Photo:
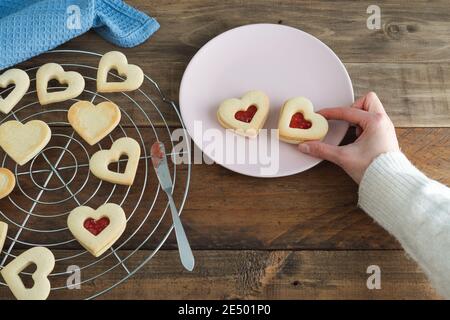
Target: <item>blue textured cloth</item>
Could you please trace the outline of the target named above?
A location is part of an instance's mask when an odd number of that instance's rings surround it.
[[[0,70],[13,65],[56,47],[65,42],[88,31],[91,27],[102,37],[116,45],[123,47],[132,47],[140,44],[150,37],[153,33],[159,29],[159,25],[156,20],[118,0],[0,0]]]

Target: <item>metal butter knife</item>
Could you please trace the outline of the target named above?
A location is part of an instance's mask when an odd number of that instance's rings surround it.
[[[167,195],[172,215],[173,222],[181,261],[183,265],[187,270],[192,271],[195,265],[195,260],[181,221],[175,204],[172,195],[172,181],[169,170],[164,146],[162,142],[156,142],[152,145],[151,150],[152,162],[162,188]]]

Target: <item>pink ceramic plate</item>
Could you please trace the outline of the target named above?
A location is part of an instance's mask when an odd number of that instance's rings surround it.
[[[249,90],[261,90],[267,93],[271,102],[271,109],[265,128],[269,129],[276,128],[280,109],[284,101],[295,96],[305,96],[313,102],[316,110],[326,107],[335,106],[350,105],[354,98],[351,80],[343,64],[330,48],[313,36],[292,27],[270,24],[256,24],[236,28],[219,35],[201,48],[191,61],[184,74],[180,89],[180,102],[181,114],[189,133],[198,147],[211,159],[229,169],[242,174],[260,177],[275,177],[291,175],[304,171],[318,164],[321,160],[301,154],[294,145],[280,142],[278,150],[269,150],[268,157],[278,164],[249,160],[249,146],[246,138],[236,137],[237,141],[244,144],[237,149],[238,154],[248,156],[243,162],[225,158],[224,154],[230,154],[237,146],[228,140],[214,139],[214,132],[226,132],[218,123],[216,116],[217,108],[223,100],[232,97],[239,97]],[[348,124],[340,121],[330,121],[330,129],[325,139],[326,143],[337,145],[341,142],[348,128]],[[267,167],[265,173],[262,167]]]

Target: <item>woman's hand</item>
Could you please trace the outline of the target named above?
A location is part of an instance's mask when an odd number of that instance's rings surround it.
[[[371,92],[359,99],[350,107],[342,107],[323,109],[318,112],[326,118],[330,120],[345,120],[357,126],[356,132],[358,137],[355,142],[344,146],[336,146],[330,145],[317,141],[306,142],[299,145],[299,150],[304,153],[333,162],[342,168],[359,184],[366,170],[374,159],[380,154],[392,151],[400,151],[394,126],[390,119],[386,113],[382,104],[375,93]]]

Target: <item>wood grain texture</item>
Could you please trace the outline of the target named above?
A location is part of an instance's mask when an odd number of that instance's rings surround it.
[[[228,251],[196,251],[197,268],[191,273],[182,270],[177,251],[159,251],[149,264],[123,284],[101,297],[103,299],[281,299],[429,299],[438,297],[414,263],[405,257],[403,251]],[[81,290],[58,290],[51,294],[50,299],[74,299],[85,298],[112,285],[124,277],[125,273],[119,266],[110,271],[107,275],[82,285]],[[369,275],[366,271],[369,265],[378,265],[381,270],[381,290],[368,290],[366,284]],[[95,275],[113,265],[114,261],[107,261],[102,264],[84,270],[81,274],[82,280]],[[139,263],[149,252],[141,251],[126,262],[131,266]],[[53,288],[66,285],[66,276],[51,278]],[[12,299],[11,294],[7,288],[0,286],[0,299]],[[80,267],[90,261],[89,257],[82,256],[76,261]],[[57,271],[67,271],[68,261],[57,264]],[[121,257],[127,256],[127,252],[118,252]]]
[[[138,47],[130,49],[121,49],[129,58],[131,62],[138,63],[149,76],[156,80],[167,95],[174,100],[178,100],[178,89],[182,74],[189,61],[199,48],[215,36],[231,28],[250,23],[280,23],[299,28],[317,37],[331,47],[345,64],[353,81],[356,97],[372,90],[379,94],[395,124],[402,127],[450,127],[450,109],[448,100],[450,49],[447,42],[450,35],[450,13],[447,1],[443,0],[430,2],[426,1],[391,2],[385,1],[378,3],[382,11],[382,29],[373,31],[366,28],[367,8],[372,2],[341,1],[337,2],[323,1],[275,1],[271,0],[231,1],[167,1],[163,0],[153,1],[133,0],[131,4],[157,17],[162,27],[150,40]],[[59,48],[85,50],[103,53],[117,48],[103,40],[92,31],[69,42]],[[78,55],[66,60],[70,62],[85,63],[95,66],[98,59]],[[46,54],[23,63],[22,67],[38,66],[49,61]],[[162,125],[161,117],[147,104],[146,109],[155,125]],[[179,125],[174,113],[162,108],[165,117],[171,125]],[[133,110],[124,97],[106,95],[129,110]],[[135,112],[135,122],[146,124],[145,118]],[[138,103],[144,100],[137,95]],[[146,91],[153,91],[147,87]]]
[[[362,249],[399,249],[399,245],[393,238],[357,207],[357,186],[339,167],[324,161],[315,168],[294,176],[274,179],[262,179],[246,177],[229,171],[217,165],[193,165],[191,183],[188,199],[183,214],[186,229],[193,247],[199,249],[337,249],[343,250]],[[119,243],[125,248],[132,249],[143,242],[151,230],[160,222],[159,230],[145,243],[144,248],[153,248],[161,241],[171,225],[170,215],[162,216],[168,202],[163,194],[159,194],[150,216],[146,216],[157,190],[156,177],[150,167],[144,199],[139,207],[135,209],[144,186],[143,161],[138,176],[123,206],[130,218],[126,234]],[[450,184],[450,165],[448,161],[450,149],[450,128],[417,128],[413,129],[398,129],[398,134],[403,150],[412,162],[431,177],[446,184]],[[77,204],[72,200],[55,205],[38,205],[34,212],[49,218],[32,217],[27,223],[27,228],[20,237],[28,243],[48,244],[60,241],[68,241],[73,237],[66,231],[52,233],[37,233],[31,230],[57,230],[66,227],[65,215],[52,219],[50,215],[72,210]],[[2,201],[2,213],[19,226],[25,215],[7,201]],[[94,208],[103,203],[112,190],[111,184],[103,184],[93,199],[87,203]],[[179,183],[175,192],[175,197],[179,204],[184,190],[182,184],[186,181],[187,167],[181,166],[177,178]],[[77,198],[83,203],[96,189],[99,181],[91,176],[87,185]],[[26,174],[18,180],[25,191],[33,197],[38,191]],[[45,192],[42,201],[53,202],[69,195],[65,189],[57,192]],[[31,207],[31,202],[16,189],[11,198],[25,209]],[[87,174],[87,168],[83,168],[70,186],[74,192],[80,188]],[[119,187],[109,201],[121,204],[126,187]],[[175,238],[172,234],[164,248],[176,248]],[[48,187],[56,187],[61,184],[55,176]],[[74,241],[62,247],[76,249],[80,246]],[[36,175],[36,180],[42,184],[45,175]],[[77,154],[83,152],[75,146],[69,150]],[[63,170],[68,180],[74,172]],[[11,223],[10,235],[18,229]],[[43,163],[37,162],[37,168],[47,168]],[[348,135],[345,142],[352,141],[355,137]],[[139,229],[144,218],[147,223]],[[146,141],[151,141],[151,136],[145,136]],[[61,127],[58,132],[68,131]],[[49,158],[59,155],[50,153]]]
[[[371,63],[345,63],[353,84],[356,97],[361,96],[370,91],[377,92],[393,122],[398,127],[450,127],[449,89],[450,85],[450,64],[421,63],[413,64]],[[137,60],[147,74],[156,80],[166,95],[173,100],[178,100],[179,85],[187,62],[182,63],[178,62],[162,64],[151,59]],[[142,126],[148,126],[149,122],[144,113],[137,109],[135,104],[128,97],[121,94],[103,94],[103,96],[115,102],[127,112],[136,124]],[[161,112],[169,126],[181,126],[177,116],[171,107],[162,102],[153,85],[146,83],[142,88],[152,99]],[[142,106],[145,112],[154,125],[160,127],[165,125],[163,119],[154,106],[139,92],[127,94]],[[56,60],[62,63],[76,60],[80,63],[91,65],[96,65],[97,61],[96,57],[58,54]],[[41,109],[38,105],[20,111],[20,118],[30,116],[37,110],[48,110],[48,108],[68,109],[73,102],[64,102]],[[43,56],[31,60],[23,64],[24,69],[30,65],[40,65],[48,61],[48,56]],[[68,122],[64,114],[57,115],[52,114],[42,116],[43,120],[62,121]],[[24,98],[16,109],[36,101],[36,94],[30,94]],[[95,78],[95,74],[82,68],[71,68],[84,74]],[[95,93],[95,83],[91,80],[87,80],[87,88]],[[132,124],[125,114],[121,124],[128,125]],[[87,93],[79,98],[91,100],[92,95]],[[97,97],[96,103],[102,101],[103,97]],[[129,57],[135,54],[129,52]]]
[[[396,127],[450,127],[450,107],[449,103],[450,71],[450,64],[444,64],[425,63],[413,64],[371,63],[367,64],[352,63],[346,65],[354,86],[355,96],[361,96],[370,91],[377,92],[385,108]]]
[[[369,30],[365,24],[369,16],[366,12],[368,6],[375,3],[368,1],[328,1],[286,0],[282,1],[272,0],[231,0],[227,1],[213,0],[170,1],[164,0],[149,1],[141,0],[133,0],[128,2],[158,18],[162,28],[148,43],[148,49],[142,51],[139,47],[131,50],[143,60],[150,55],[153,59],[164,62],[171,61],[185,61],[214,36],[228,29],[251,23],[281,23],[301,29],[323,40],[346,62],[390,62],[395,63],[418,62],[450,62],[450,49],[448,45],[448,39],[450,35],[450,14],[447,0],[429,2],[424,0],[398,1],[378,1],[381,11],[381,30]],[[73,42],[72,45],[81,48],[88,46],[97,47],[98,38],[93,36],[83,40]],[[104,49],[114,48],[111,44]]]

